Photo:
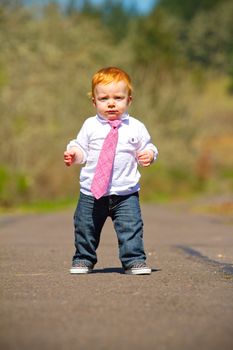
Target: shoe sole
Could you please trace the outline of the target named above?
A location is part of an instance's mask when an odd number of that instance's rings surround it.
[[[71,268],[70,271],[71,274],[87,274],[92,272],[92,269],[88,268],[90,269],[84,268]]]
[[[151,269],[149,268],[134,268],[126,270],[125,269],[125,274],[134,275],[150,275],[151,273]]]

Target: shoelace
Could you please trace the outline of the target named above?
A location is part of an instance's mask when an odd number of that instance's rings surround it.
[[[137,262],[139,263],[135,263],[131,268],[140,268],[147,267],[145,263],[141,262]]]
[[[80,261],[76,263],[75,262],[74,267],[76,266],[77,267],[88,267],[84,261]]]

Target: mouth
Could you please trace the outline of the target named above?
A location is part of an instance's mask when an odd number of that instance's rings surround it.
[[[119,112],[116,110],[108,110],[107,113],[111,115],[112,114],[117,114]]]

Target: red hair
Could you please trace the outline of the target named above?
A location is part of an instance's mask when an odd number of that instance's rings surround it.
[[[94,75],[92,79],[92,97],[94,97],[94,90],[97,84],[102,84],[106,85],[112,82],[116,82],[123,81],[126,83],[128,89],[128,93],[130,97],[131,96],[132,90],[132,86],[130,76],[124,71],[116,67],[106,67],[108,68],[103,68],[96,73]]]

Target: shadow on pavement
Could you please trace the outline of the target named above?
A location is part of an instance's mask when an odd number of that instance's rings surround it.
[[[92,273],[92,274],[95,273],[115,273],[124,274],[124,270],[122,268],[114,267],[110,267],[108,268],[104,268],[102,269],[98,268],[93,270]],[[154,272],[158,272],[162,270],[158,269],[152,269],[152,273]]]
[[[101,268],[103,269],[98,268],[93,270],[92,273],[115,273],[124,274],[124,272],[122,268],[114,267],[110,267],[108,268]]]

